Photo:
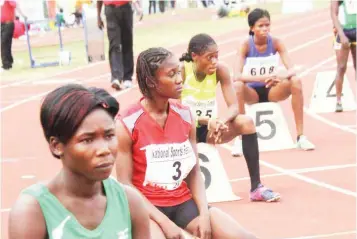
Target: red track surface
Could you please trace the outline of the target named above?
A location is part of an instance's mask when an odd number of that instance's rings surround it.
[[[356,183],[355,163],[356,151],[356,130],[348,132],[332,126],[305,114],[305,133],[317,147],[316,151],[306,152],[295,150],[276,151],[261,153],[261,173],[265,184],[282,194],[282,202],[271,204],[250,202],[248,197],[249,181],[242,179],[248,175],[244,158],[232,158],[227,148],[218,147],[226,170],[230,179],[241,178],[242,180],[232,182],[233,191],[244,199],[236,202],[220,203],[215,205],[233,216],[245,227],[261,238],[268,239],[291,238],[299,237],[306,238],[337,238],[341,239],[356,238]],[[7,225],[9,210],[17,196],[23,188],[38,181],[51,179],[61,167],[60,162],[52,157],[42,133],[39,120],[40,99],[45,92],[56,88],[59,84],[49,84],[35,85],[29,82],[17,85],[1,85],[2,95],[1,105],[2,123],[2,203],[1,207],[2,229],[2,238],[7,239]],[[314,42],[310,42],[332,32],[328,10],[293,17],[288,21],[279,21],[273,22],[272,34],[285,38],[285,42],[296,65],[302,65],[305,105],[308,107],[317,71],[334,70],[335,60],[332,59],[319,67],[305,71],[334,55],[331,43],[332,35]],[[117,96],[122,109],[139,99],[140,94],[137,88],[118,93],[109,88],[108,67],[106,63],[64,74],[54,78],[69,79],[77,79],[88,85],[94,85],[105,88]],[[356,124],[356,112],[345,112],[340,114],[330,113],[319,115],[331,122],[342,126]],[[220,45],[220,59],[233,67],[234,53],[239,43],[238,39]],[[295,127],[289,99],[281,105],[292,135],[295,139]],[[286,170],[333,166],[345,166],[305,173],[293,174]],[[221,42],[241,36],[245,37],[247,33],[246,29],[216,37]],[[353,70],[350,66],[347,73],[352,89],[356,87]],[[171,49],[178,54],[182,53],[187,46],[176,46]],[[225,109],[221,93],[218,93],[220,109]],[[263,175],[283,173],[283,174],[267,177]],[[31,175],[35,178],[22,178]],[[300,50],[292,50],[300,46]]]

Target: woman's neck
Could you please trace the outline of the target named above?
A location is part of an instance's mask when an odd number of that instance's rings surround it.
[[[205,79],[206,75],[204,72],[197,68],[197,67],[196,63],[193,63],[193,72],[197,81],[201,81]]]
[[[267,37],[257,37],[255,34],[253,38],[254,39],[254,43],[257,45],[265,45],[267,42]]]
[[[103,194],[102,185],[102,181],[96,181],[88,179],[81,175],[75,173],[69,170],[64,168],[61,172],[58,177],[59,182],[63,185],[64,190],[66,194],[76,197],[87,198],[91,198],[99,194]]]
[[[157,97],[147,98],[145,97],[143,101],[142,102],[143,107],[148,111],[156,114],[160,114],[168,112],[169,102],[167,98],[160,97],[156,96]]]

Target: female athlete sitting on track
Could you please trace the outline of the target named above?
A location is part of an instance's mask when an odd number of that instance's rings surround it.
[[[334,1],[332,0],[331,3],[331,16],[334,27],[336,30],[336,42],[341,44],[341,48],[336,50],[337,67],[337,71],[335,83],[336,87],[336,96],[337,100],[336,105],[336,112],[342,112],[343,108],[341,100],[344,76],[346,72],[349,53],[351,51],[353,62],[354,68],[356,72],[356,24],[357,4],[355,0]],[[343,14],[345,20],[344,24],[339,21],[339,14]],[[342,3],[343,11],[339,13],[339,7]]]
[[[140,90],[144,97],[138,102],[132,105],[122,114],[118,116],[117,131],[119,146],[117,165],[118,180],[134,187],[144,195],[144,200],[150,213],[152,238],[158,239],[163,238],[187,238],[182,229],[202,239],[213,238],[256,238],[247,232],[229,216],[216,208],[209,207],[207,203],[204,183],[201,175],[196,146],[196,133],[195,122],[188,107],[169,99],[180,99],[183,83],[180,72],[179,60],[170,52],[162,48],[151,48],[140,53],[137,60],[137,78]]]
[[[9,239],[35,239],[86,238],[90,239],[99,238],[103,239],[126,238],[134,238],[139,239],[150,238],[149,216],[139,194],[131,188],[118,183],[115,179],[109,178],[114,164],[117,151],[117,140],[115,136],[115,125],[114,118],[120,108],[118,102],[105,91],[100,89],[93,89],[89,90],[80,85],[70,84],[58,88],[47,95],[41,107],[40,117],[45,137],[48,142],[52,155],[56,158],[61,160],[63,166],[60,172],[49,182],[35,184],[25,189],[20,195],[11,212],[9,222]]]
[[[229,70],[226,66],[218,62],[218,47],[213,38],[206,34],[198,34],[190,40],[187,53],[183,54],[180,60],[185,62],[181,70],[184,82],[184,86],[181,100],[183,104],[189,106],[196,117],[197,122],[196,139],[199,143],[221,144],[226,143],[242,134],[243,152],[247,165],[251,181],[251,186],[250,197],[252,201],[264,201],[271,202],[280,200],[280,195],[267,188],[262,185],[260,180],[259,157],[259,150],[257,136],[255,126],[251,118],[245,115],[238,115],[238,110],[237,101],[230,75]],[[228,115],[224,118],[218,118],[217,113],[216,90],[218,82],[221,86],[221,89],[228,108]]]
[[[292,108],[294,113],[297,133],[297,147],[304,150],[312,150],[316,147],[303,135],[303,99],[302,84],[300,80],[297,76],[287,51],[282,41],[279,39],[270,35],[270,16],[269,11],[257,8],[248,14],[248,22],[250,29],[248,39],[244,41],[238,52],[237,61],[235,72],[236,81],[234,83],[236,89],[240,113],[245,113],[245,103],[250,104],[261,102],[277,102],[285,100],[291,95],[292,97]],[[283,63],[287,70],[283,71],[277,71],[279,64],[279,54]]]

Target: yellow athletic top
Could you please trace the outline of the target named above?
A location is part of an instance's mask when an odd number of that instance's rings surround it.
[[[207,75],[203,81],[197,81],[196,77],[193,70],[193,62],[184,62],[185,70],[185,78],[181,99],[183,104],[190,107],[191,111],[196,114],[196,117],[203,116],[216,117],[217,113],[216,95],[216,91],[217,81],[216,72],[211,75]]]

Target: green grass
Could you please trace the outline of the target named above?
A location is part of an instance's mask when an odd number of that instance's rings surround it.
[[[134,45],[134,52],[137,53],[149,47],[158,46],[168,47],[174,45],[182,43],[183,44],[187,43],[191,37],[199,32],[204,32],[213,35],[217,35],[229,32],[246,26],[246,19],[242,18],[225,18],[216,21],[204,19],[204,20],[170,22],[166,23],[162,22],[155,26],[135,28]],[[3,72],[1,81],[8,81],[28,79],[42,79],[56,73],[87,64],[86,59],[84,41],[77,41],[64,44],[65,49],[71,52],[72,56],[72,63],[68,66],[40,68],[31,69],[27,50],[14,52],[14,57],[15,61],[14,68],[8,72]],[[41,47],[33,47],[33,56],[37,58],[44,54],[48,57],[37,60],[48,61],[56,61],[58,54],[58,45],[49,45]],[[289,18],[289,15],[282,15],[280,10],[281,8],[281,3],[270,3],[263,6],[269,10],[275,19],[282,17]],[[327,7],[329,3],[325,1],[314,0],[314,8],[318,8]],[[191,13],[196,9],[180,9],[177,14],[183,15]],[[144,21],[147,19],[158,19],[162,18],[162,14],[150,15],[144,17]],[[105,36],[105,40],[106,58],[107,56],[108,42]],[[170,15],[170,12],[165,13]]]

